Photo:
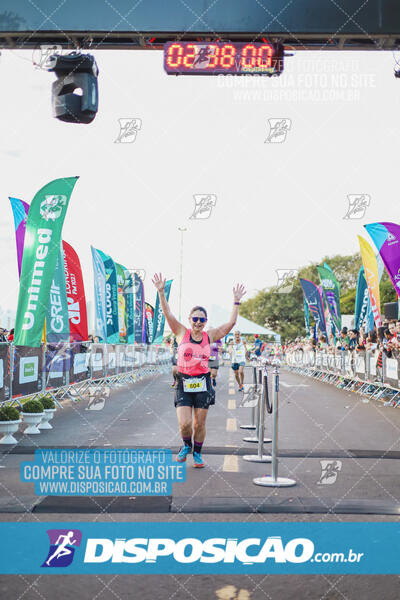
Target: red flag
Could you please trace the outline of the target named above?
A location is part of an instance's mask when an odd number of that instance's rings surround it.
[[[79,258],[75,251],[67,242],[63,241],[64,263],[67,297],[70,328],[70,341],[84,341],[88,340],[88,332],[86,302],[83,279]]]

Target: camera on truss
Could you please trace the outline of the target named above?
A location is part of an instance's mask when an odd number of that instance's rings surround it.
[[[73,123],[92,123],[98,111],[98,75],[99,71],[94,56],[75,52],[67,55],[53,54],[48,60],[47,70],[56,74],[57,79],[52,85],[52,98],[53,116],[61,121]]]

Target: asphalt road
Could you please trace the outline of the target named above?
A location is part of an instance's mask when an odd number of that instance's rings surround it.
[[[253,478],[271,473],[271,465],[243,461],[243,455],[257,453],[256,445],[244,442],[243,438],[254,433],[240,429],[240,424],[249,423],[251,408],[240,408],[240,399],[229,368],[222,368],[218,380],[216,405],[209,410],[207,438],[204,448],[205,470],[193,469],[190,456],[187,463],[187,480],[174,486],[172,496],[151,502],[110,499],[104,504],[88,499],[37,498],[31,485],[19,481],[20,460],[33,460],[33,450],[38,447],[157,447],[177,449],[180,445],[169,375],[163,374],[130,387],[113,390],[101,410],[88,410],[88,401],[65,402],[54,418],[54,429],[34,437],[21,434],[18,446],[0,450],[0,509],[2,521],[235,521],[398,521],[399,507],[400,410],[384,406],[376,400],[365,404],[359,396],[282,370],[280,379],[279,474],[296,480],[297,486],[289,488],[266,488],[253,485]],[[400,597],[399,578],[395,576],[195,576],[89,576],[24,576],[4,576],[0,577],[0,598],[15,599],[85,598],[104,600],[110,598],[217,599],[230,600],[332,599],[380,598],[388,600]],[[324,483],[321,461],[334,462],[338,478],[332,483]],[[266,416],[266,436],[271,436],[271,416]],[[264,451],[268,454],[270,444],[265,444]],[[245,378],[251,383],[250,369]]]

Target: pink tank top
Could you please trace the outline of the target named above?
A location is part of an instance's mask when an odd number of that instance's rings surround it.
[[[208,334],[203,331],[203,337],[201,343],[190,342],[191,330],[187,329],[185,334],[181,342],[178,347],[178,351],[177,362],[178,372],[192,376],[196,376],[208,373],[209,371],[208,362],[210,354],[210,343]]]

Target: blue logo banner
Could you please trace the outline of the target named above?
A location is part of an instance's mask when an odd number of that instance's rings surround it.
[[[259,522],[255,523],[199,522],[126,522],[8,523],[0,523],[0,533],[3,543],[1,549],[0,572],[4,574],[70,573],[149,574],[229,574],[399,574],[398,558],[400,551],[400,523],[297,523]]]

